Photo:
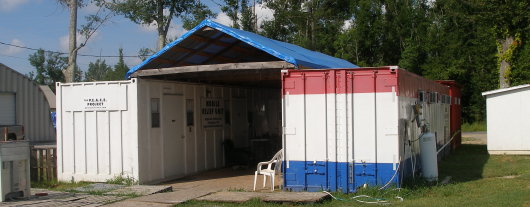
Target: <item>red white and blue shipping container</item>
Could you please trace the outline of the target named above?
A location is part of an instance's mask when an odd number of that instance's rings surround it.
[[[380,186],[399,185],[406,178],[418,174],[412,173],[419,171],[420,135],[427,131],[435,134],[439,155],[444,155],[449,148],[442,149],[450,140],[450,111],[451,99],[448,86],[435,82],[394,66],[345,69],[307,70],[282,70],[282,106],[283,144],[285,155],[284,166],[284,186],[289,191],[318,191],[323,190],[353,192],[360,186]]]

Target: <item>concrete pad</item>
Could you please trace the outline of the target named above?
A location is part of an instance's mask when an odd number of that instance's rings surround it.
[[[81,199],[72,201],[71,202],[79,203],[94,204],[100,204],[100,205],[114,202],[126,199],[126,197],[119,196],[101,195],[87,195]]]
[[[126,201],[122,201],[114,203],[107,205],[104,206],[109,207],[170,207],[174,205],[172,204],[155,203],[147,202],[136,201],[128,200],[124,200]]]
[[[94,183],[88,185],[76,188],[73,190],[80,192],[106,192],[118,189],[126,187],[123,185],[114,184],[100,183]]]
[[[170,186],[160,186],[140,185],[135,185],[131,186],[128,186],[105,193],[105,195],[127,195],[132,194],[136,195],[141,196],[149,195],[163,192],[167,192],[172,191],[172,187]]]
[[[313,203],[320,202],[330,197],[328,194],[320,192],[280,192],[276,193],[264,193],[264,197],[260,198],[265,202],[279,202],[300,203]]]
[[[220,192],[202,197],[195,199],[196,200],[208,201],[217,202],[227,202],[240,203],[245,202],[254,198],[258,198],[265,202],[273,202],[306,203],[313,203],[322,201],[330,197],[329,195],[321,192],[271,192],[267,193],[261,192]]]
[[[219,192],[214,194],[206,195],[206,196],[195,199],[196,200],[204,201],[219,202],[227,202],[240,203],[245,202],[257,197],[262,197],[262,193],[252,192]]]
[[[179,191],[163,193],[154,194],[140,197],[131,199],[129,200],[136,201],[152,203],[175,204],[177,204],[185,202],[189,200],[204,196],[213,192],[215,191],[209,190],[191,190],[189,191],[185,190],[181,190],[183,191]]]

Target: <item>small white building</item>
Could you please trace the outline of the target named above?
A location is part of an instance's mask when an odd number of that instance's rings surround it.
[[[509,88],[495,90],[482,93],[482,95],[486,97],[487,109],[487,146],[490,154],[530,154],[530,84],[526,84]]]

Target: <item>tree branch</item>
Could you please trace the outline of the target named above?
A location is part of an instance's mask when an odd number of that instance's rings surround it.
[[[166,38],[167,38],[167,34],[170,24],[172,18],[174,14],[174,12],[176,8],[176,6],[174,2],[171,6],[170,11],[170,13],[168,17],[167,21],[164,26],[164,33],[166,34]]]

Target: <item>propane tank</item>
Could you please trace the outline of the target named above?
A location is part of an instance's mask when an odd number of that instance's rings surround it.
[[[432,182],[433,181],[437,181],[438,177],[437,155],[436,148],[436,144],[435,133],[428,132],[423,134],[420,138],[420,155],[422,170],[422,174],[424,178],[428,181]]]

